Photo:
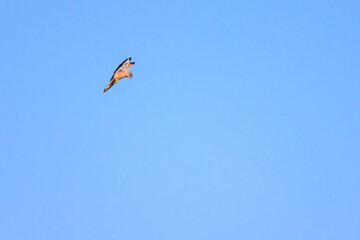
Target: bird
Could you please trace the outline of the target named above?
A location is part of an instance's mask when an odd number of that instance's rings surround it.
[[[103,93],[104,93],[112,87],[116,82],[117,85],[118,80],[119,80],[126,77],[132,78],[133,76],[132,72],[129,69],[131,66],[135,64],[135,62],[129,62],[131,61],[131,57],[129,57],[120,64],[114,72],[107,86],[104,88]]]

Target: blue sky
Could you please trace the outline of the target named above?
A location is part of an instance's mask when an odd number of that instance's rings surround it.
[[[287,239],[360,239],[360,209],[360,152],[359,69],[360,49],[360,3],[355,1],[192,1],[167,1],[1,1],[0,6],[1,53],[0,58],[1,89],[0,102],[0,239],[6,239]],[[115,68],[129,56],[137,63],[132,68],[134,78],[122,80],[106,93],[102,93]]]

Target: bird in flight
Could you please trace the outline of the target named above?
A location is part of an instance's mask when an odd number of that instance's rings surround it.
[[[113,76],[111,77],[110,81],[106,87],[104,88],[103,93],[104,93],[114,85],[115,82],[117,85],[118,80],[122,79],[123,78],[128,77],[132,78],[133,76],[132,72],[130,71],[129,70],[130,67],[136,63],[134,62],[129,62],[131,61],[131,57],[123,61],[114,72]]]

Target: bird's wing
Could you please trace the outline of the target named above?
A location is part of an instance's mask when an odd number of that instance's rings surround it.
[[[130,68],[133,64],[134,66],[135,62],[131,62],[128,64],[128,68]]]
[[[114,85],[115,81],[115,80],[113,77],[105,88],[104,87],[103,93],[104,93]]]
[[[124,70],[129,68],[129,65],[131,58],[132,57],[128,58],[122,62],[114,72],[115,73],[119,71]]]

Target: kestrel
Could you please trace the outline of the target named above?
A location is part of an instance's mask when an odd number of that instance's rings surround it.
[[[131,57],[123,61],[114,72],[113,76],[112,76],[110,81],[106,87],[104,88],[103,93],[104,93],[114,85],[115,82],[117,85],[118,80],[122,79],[123,78],[128,77],[132,78],[133,76],[132,72],[128,70],[131,66],[135,64],[135,62],[129,62],[131,61]]]

